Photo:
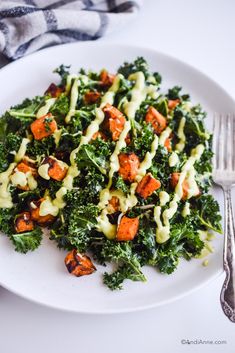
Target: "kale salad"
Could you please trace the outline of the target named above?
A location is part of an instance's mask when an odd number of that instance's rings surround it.
[[[0,230],[9,238],[17,252],[26,253],[39,247],[43,236],[43,228],[49,230],[44,234],[60,248],[68,251],[64,261],[68,271],[77,277],[94,273],[96,269],[94,262],[104,265],[111,262],[115,268],[114,272],[104,271],[103,282],[112,290],[122,288],[124,280],[147,281],[141,269],[146,264],[165,274],[170,274],[177,268],[180,258],[189,259],[207,254],[211,249],[209,242],[213,232],[221,233],[221,218],[218,204],[210,193],[212,165],[212,136],[205,128],[204,120],[206,116],[200,105],[193,105],[188,94],[183,94],[181,87],[176,86],[165,92],[161,90],[161,77],[159,73],[151,73],[144,58],[139,57],[132,63],[125,62],[115,73],[110,73],[105,69],[95,72],[82,69],[76,74],[71,74],[67,66],[62,65],[54,71],[62,78],[57,86],[53,82],[42,96],[26,99],[20,104],[11,108],[0,118]]]

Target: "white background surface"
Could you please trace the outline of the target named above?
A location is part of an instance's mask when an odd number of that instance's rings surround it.
[[[100,316],[71,314],[53,310],[28,302],[0,288],[0,352],[8,353],[49,352],[61,353],[70,350],[99,353],[124,353],[129,351],[137,353],[205,352],[212,353],[216,352],[231,353],[235,351],[235,325],[228,321],[221,311],[219,303],[219,295],[223,278],[219,278],[208,286],[201,289],[187,297],[166,306],[138,313]],[[235,0],[144,0],[144,6],[137,20],[129,26],[102,40],[108,42],[127,43],[150,47],[174,56],[193,65],[213,78],[218,82],[235,98],[234,68],[235,58]],[[192,340],[227,341],[227,344],[218,345],[204,344],[182,344],[181,340]]]

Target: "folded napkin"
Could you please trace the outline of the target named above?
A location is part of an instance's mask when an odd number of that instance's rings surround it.
[[[0,0],[0,53],[11,59],[16,59],[40,49],[53,45],[81,40],[89,40],[96,39],[116,29],[122,28],[124,24],[129,22],[139,8],[141,0],[130,1],[120,0],[35,0]]]

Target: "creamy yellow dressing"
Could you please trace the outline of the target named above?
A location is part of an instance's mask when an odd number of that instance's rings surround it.
[[[25,176],[23,177],[21,173],[22,172],[16,171],[15,176],[11,175],[17,164],[18,163],[24,158],[26,152],[27,146],[27,145],[30,141],[29,139],[25,138],[23,138],[19,149],[15,155],[14,159],[14,163],[11,163],[6,171],[0,173],[0,208],[9,208],[13,207],[13,204],[10,192],[9,191],[9,184],[11,180],[11,177],[13,177],[13,182],[16,183],[19,181],[19,183],[13,185],[17,185],[26,186],[27,184],[27,180],[28,180],[32,181],[33,175],[32,177],[31,172],[26,173],[26,185],[25,182]],[[28,182],[29,187],[31,186],[32,188],[32,183],[31,181],[30,186]],[[36,182],[34,179],[34,185],[34,187]],[[37,183],[36,185],[35,189],[37,187]],[[31,179],[30,177],[31,174]]]
[[[186,118],[184,117],[182,117],[180,121],[179,127],[178,130],[178,136],[180,140],[179,141],[176,145],[176,150],[180,152],[182,152],[185,146],[186,138],[185,134],[184,133],[184,129],[186,121]]]
[[[8,187],[10,180],[10,176],[12,173],[16,165],[16,163],[11,163],[8,168],[5,172],[0,173],[0,208],[11,208],[13,205],[11,195],[8,189]]]
[[[57,216],[57,215],[59,211],[58,207],[54,205],[52,200],[48,197],[46,197],[44,201],[40,204],[39,213],[40,216],[44,216],[49,215],[49,214],[53,216]]]
[[[10,177],[10,179],[12,183],[14,186],[18,186],[18,185],[22,187],[25,187],[27,184],[27,179],[26,174],[20,171],[16,170]]]
[[[55,130],[52,136],[53,136],[56,146],[57,147],[58,147],[60,139],[61,139],[62,131],[62,129],[58,129],[56,130]]]
[[[166,128],[160,135],[159,140],[159,144],[163,146],[164,146],[165,143],[167,139],[167,137],[168,139],[172,131],[172,129],[168,127],[166,127]]]
[[[118,156],[120,152],[120,150],[127,146],[125,140],[127,136],[127,135],[131,128],[131,124],[130,121],[126,121],[123,129],[120,135],[119,139],[116,144],[114,151],[111,156],[110,158],[110,162],[109,179],[108,188],[110,188],[112,184],[112,180],[114,173],[118,171],[120,166],[119,164],[119,160]]]
[[[133,81],[135,81],[135,84],[132,90],[130,91],[131,95],[131,100],[124,103],[124,112],[126,115],[130,120],[134,120],[136,112],[139,108],[141,103],[145,100],[147,93],[145,82],[145,78],[143,72],[138,72],[131,74],[128,78],[128,80]]]
[[[73,78],[74,79],[78,79],[79,77],[78,75],[74,74],[70,74],[69,76],[68,74],[66,81],[65,94],[68,95],[70,91],[72,83]]]
[[[44,163],[46,164],[41,164],[43,165],[39,166],[38,171],[38,173],[43,179],[50,180],[50,177],[48,173],[50,167],[49,163]]]
[[[190,208],[190,203],[186,202],[184,207],[182,211],[182,215],[184,218],[188,216],[189,214],[190,216],[190,211],[191,213]]]
[[[179,158],[177,153],[174,151],[170,154],[169,159],[169,166],[172,167],[176,166],[179,162]]]
[[[20,147],[18,151],[15,155],[14,160],[17,164],[18,163],[22,160],[25,155],[27,147],[27,144],[31,141],[27,138],[23,138],[22,142],[21,143]]]
[[[101,232],[109,239],[114,239],[116,235],[117,227],[117,226],[110,223],[108,218],[107,213],[108,211],[105,209],[103,209],[101,213],[97,218],[97,227],[96,225],[97,230]]]
[[[38,111],[36,115],[36,118],[39,118],[46,115],[46,113],[47,115],[50,109],[54,104],[56,100],[56,98],[49,98],[48,100],[47,98],[45,105],[41,107]]]
[[[123,77],[123,75],[119,74],[115,76],[112,86],[109,89],[103,96],[101,100],[101,105],[100,107],[102,108],[107,104],[113,105],[114,101],[115,94],[118,90],[120,85],[120,81]]]
[[[161,191],[159,194],[160,206],[164,206],[168,203],[170,199],[170,195],[166,192],[165,191]]]
[[[155,220],[157,224],[156,237],[156,241],[160,243],[164,242],[168,240],[170,235],[170,220],[176,212],[178,208],[178,204],[181,199],[183,195],[183,183],[188,173],[191,173],[192,170],[194,170],[194,163],[201,158],[205,148],[205,145],[200,144],[191,150],[191,155],[184,165],[180,174],[178,182],[176,186],[174,195],[173,200],[169,203],[169,208],[164,210],[163,214],[161,214],[161,206],[156,206],[154,210]],[[189,185],[189,189],[196,191],[194,184],[194,179],[187,179]],[[194,196],[191,193],[188,197]],[[161,219],[161,215],[163,220],[163,225]]]
[[[78,78],[75,78],[71,89],[70,100],[70,107],[69,111],[66,116],[65,118],[65,122],[68,124],[73,116],[75,112],[77,102],[79,93],[78,92]]]
[[[145,175],[147,170],[151,167],[153,158],[155,157],[157,149],[158,149],[159,140],[157,134],[156,136],[155,134],[154,139],[151,145],[151,151],[148,151],[146,154],[144,159],[141,163],[137,173],[136,180],[138,183]]]

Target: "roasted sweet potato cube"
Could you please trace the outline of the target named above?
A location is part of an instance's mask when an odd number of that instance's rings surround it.
[[[51,113],[49,113],[37,119],[31,124],[31,130],[36,140],[40,140],[51,135],[52,134],[57,130],[57,124]]]
[[[93,104],[97,102],[100,98],[101,94],[97,91],[89,91],[85,93],[84,98],[84,102],[87,104]]]
[[[97,132],[93,134],[92,139],[93,140],[95,140],[99,138],[105,141],[107,140],[107,139],[106,135],[102,132],[101,131],[97,131]]]
[[[150,174],[152,173],[147,173],[138,184],[136,189],[136,193],[140,195],[142,198],[146,199],[150,196],[151,196],[153,192],[161,187],[161,183]]]
[[[115,107],[107,103],[103,109],[103,110],[105,114],[105,119],[103,124],[103,128],[111,133],[113,141],[117,141],[124,127],[126,120],[123,114]]]
[[[19,233],[31,231],[34,229],[34,223],[32,219],[31,218],[30,212],[24,212],[22,213],[17,215],[15,219],[15,229],[17,233]]]
[[[177,99],[173,100],[168,100],[168,108],[171,110],[175,109],[176,106],[180,103],[180,99]]]
[[[106,87],[110,87],[112,85],[115,78],[115,75],[108,73],[108,71],[104,70],[102,70],[100,74],[100,78],[102,86]]]
[[[113,213],[119,211],[119,207],[120,205],[118,197],[114,196],[112,196],[112,197],[109,201],[108,207],[111,212]]]
[[[160,134],[166,127],[167,125],[167,121],[165,117],[157,111],[154,107],[150,106],[146,114],[145,119],[146,122],[151,124],[156,134]]]
[[[35,201],[31,201],[30,204],[30,209],[31,219],[36,222],[40,225],[42,226],[46,226],[52,223],[55,219],[55,217],[49,214],[44,216],[40,216],[39,212],[41,203],[46,199],[42,198],[40,199]]]
[[[139,221],[138,217],[134,218],[130,218],[126,216],[123,216],[121,219],[119,226],[118,226],[116,238],[119,241],[128,241],[133,240],[136,235],[138,231],[139,225]]]
[[[86,255],[85,254],[81,254],[75,249],[74,249],[67,254],[64,261],[67,268],[68,272],[78,277],[85,275],[88,275],[93,273],[96,269],[90,258]]]
[[[36,167],[29,163],[24,159],[24,160],[17,164],[16,168],[14,169],[18,169],[17,170],[26,174],[27,172],[31,172],[33,176],[37,176],[37,171]]]
[[[57,86],[56,84],[52,83],[51,83],[47,90],[46,89],[45,94],[49,94],[51,97],[56,98],[60,96],[63,91],[63,89],[62,88]]]
[[[170,137],[166,139],[164,145],[170,153],[172,150],[171,142],[172,140]]]
[[[49,164],[48,173],[49,177],[55,180],[60,181],[64,179],[67,173],[68,169],[66,165],[66,164],[61,161],[60,161],[55,158],[50,157],[46,157],[43,161],[42,164]]]
[[[135,179],[139,168],[140,162],[138,156],[137,156],[133,153],[123,153],[119,154],[119,166],[120,164],[119,171],[119,175],[126,181],[133,182]]]

